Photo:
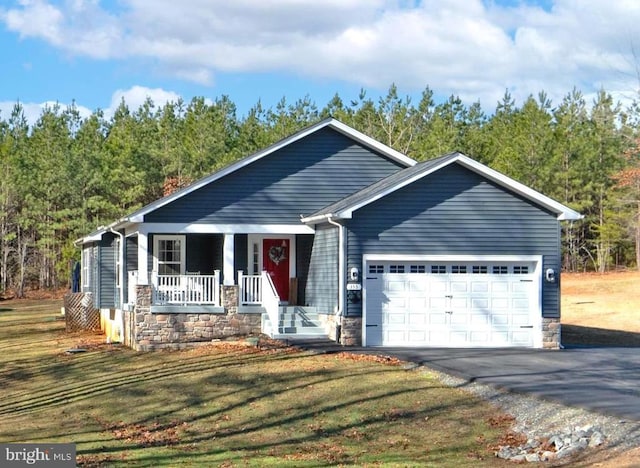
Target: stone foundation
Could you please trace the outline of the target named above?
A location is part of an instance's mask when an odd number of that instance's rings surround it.
[[[560,319],[556,318],[542,318],[542,344],[544,349],[559,349],[561,345],[561,326]]]
[[[341,321],[340,344],[347,346],[362,346],[362,317],[341,317]]]
[[[209,343],[213,340],[261,333],[261,314],[252,314],[238,313],[237,302],[237,286],[224,286],[222,292],[222,298],[226,313],[221,314],[201,313],[151,313],[151,288],[147,286],[137,286],[137,292],[135,308],[133,314],[132,338],[130,346],[137,350],[172,349],[179,349]]]

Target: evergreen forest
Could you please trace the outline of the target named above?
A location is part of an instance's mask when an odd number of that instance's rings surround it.
[[[384,96],[373,101],[363,89],[355,100],[345,101],[337,94],[321,109],[308,96],[291,103],[283,99],[273,108],[264,108],[259,101],[245,114],[239,117],[235,104],[225,95],[212,100],[199,97],[158,106],[149,99],[137,109],[130,109],[123,101],[108,119],[100,109],[83,118],[75,105],[45,107],[34,124],[27,122],[21,103],[16,103],[10,115],[0,115],[0,295],[9,292],[20,298],[29,290],[68,288],[71,266],[81,255],[73,241],[154,200],[327,117],[331,116],[421,162],[457,150],[567,205],[585,215],[581,221],[563,222],[563,269],[570,271],[602,271],[640,267],[640,101],[624,107],[603,90],[588,101],[578,89],[571,90],[560,102],[552,102],[543,91],[518,105],[508,91],[492,109],[483,109],[479,102],[467,106],[454,94],[442,102],[435,102],[433,90],[426,87],[418,101],[401,95],[393,84]]]

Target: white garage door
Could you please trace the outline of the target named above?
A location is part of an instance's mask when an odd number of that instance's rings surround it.
[[[365,268],[365,309],[364,326],[365,342],[367,346],[432,346],[455,347],[490,347],[507,346],[536,347],[541,325],[539,298],[539,281],[535,261],[497,261],[367,261]]]

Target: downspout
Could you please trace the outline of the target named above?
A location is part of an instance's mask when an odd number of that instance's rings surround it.
[[[125,238],[124,234],[114,230],[113,227],[109,226],[109,231],[116,235],[120,238],[120,244],[118,253],[119,259],[120,278],[119,291],[119,295],[120,305],[119,303],[121,321],[119,333],[120,337],[120,343],[124,343],[124,284],[125,280],[124,275],[124,256]]]
[[[335,314],[337,317],[341,317],[344,312],[344,302],[345,280],[346,282],[344,267],[345,263],[344,240],[344,226],[332,219],[332,215],[328,215],[327,218],[328,223],[338,227],[339,231],[339,245],[338,268],[339,272],[338,291],[338,309]],[[337,336],[338,342],[341,336]]]

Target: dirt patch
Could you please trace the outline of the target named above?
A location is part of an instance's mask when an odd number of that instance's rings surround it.
[[[637,290],[640,283],[640,272],[633,271],[600,274],[594,273],[566,273],[562,275],[562,341],[564,345],[605,346],[640,346],[640,295]]]

